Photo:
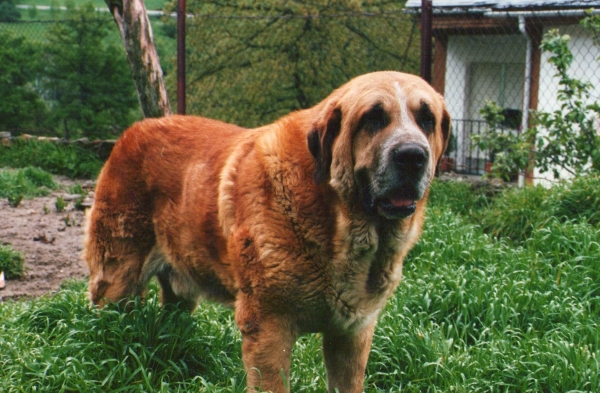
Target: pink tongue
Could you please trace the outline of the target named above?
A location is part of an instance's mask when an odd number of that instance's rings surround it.
[[[397,207],[406,207],[412,205],[414,201],[413,200],[403,199],[399,199],[391,198],[390,200],[391,204]]]

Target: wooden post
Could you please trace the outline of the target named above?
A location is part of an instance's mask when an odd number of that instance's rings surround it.
[[[433,74],[431,83],[437,92],[443,95],[445,90],[445,82],[446,66],[447,56],[448,36],[445,34],[442,33],[434,35],[435,43],[435,49],[433,59]]]
[[[144,117],[159,117],[171,115],[171,111],[164,82],[163,74],[155,47],[152,31],[148,16],[144,5],[143,0],[105,0],[119,29],[126,50],[127,58],[131,68],[140,104]]]
[[[540,47],[543,36],[543,30],[541,26],[533,23],[526,23],[526,30],[531,42],[530,75],[531,75],[529,97],[529,111],[537,110],[539,99],[539,87],[542,51]],[[525,173],[525,184],[529,185],[533,185],[534,181],[534,161],[533,156],[530,159],[530,164]],[[528,116],[528,127],[532,127],[532,116]]]

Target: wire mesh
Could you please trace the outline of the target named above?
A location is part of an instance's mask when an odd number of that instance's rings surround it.
[[[597,101],[600,97],[600,50],[594,41],[598,38],[579,24],[586,15],[585,6],[600,5],[600,2],[582,1],[538,2],[536,7],[517,7],[518,0],[503,2],[513,7],[494,8],[490,2],[485,6],[451,7],[435,7],[436,3],[456,3],[456,1],[434,2],[433,31],[435,46],[433,80],[434,86],[444,94],[453,122],[453,140],[446,154],[449,165],[444,168],[467,174],[483,174],[493,161],[495,152],[481,150],[474,144],[472,136],[486,131],[487,126],[480,111],[488,101],[492,101],[502,107],[506,122],[502,131],[518,133],[531,125],[531,110],[550,112],[560,109],[557,98],[558,80],[555,76],[556,71],[548,60],[550,54],[541,52],[540,43],[545,34],[554,29],[570,36],[569,47],[573,54],[574,61],[569,70],[571,76],[590,83],[594,86],[593,99]]]
[[[274,8],[266,11],[227,8],[223,6],[193,8],[193,2],[188,2],[186,61],[187,113],[201,115],[247,126],[255,126],[269,122],[291,111],[314,105],[342,83],[359,74],[382,69],[394,69],[418,74],[420,34],[415,17],[404,12],[401,6],[392,4],[382,8],[359,9],[343,6],[316,6],[309,11]],[[175,112],[177,91],[176,70],[176,19],[171,15],[150,18],[162,68],[165,74],[171,106]],[[48,42],[50,27],[62,23],[67,14],[65,10],[54,11],[53,15],[39,10],[35,20],[22,9],[23,19],[0,23],[0,33],[9,32],[41,47]],[[98,20],[93,23],[109,24],[109,35],[104,39],[122,49],[118,31],[109,12],[96,12]],[[48,133],[50,130],[36,130],[34,124],[21,124],[9,130],[14,133]],[[54,105],[48,99],[61,93],[38,92],[48,105]],[[42,50],[35,55],[45,60]],[[32,81],[33,89],[37,89],[37,81]]]

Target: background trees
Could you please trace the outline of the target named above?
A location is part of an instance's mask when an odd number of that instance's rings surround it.
[[[118,136],[125,127],[140,116],[132,78],[126,60],[124,50],[114,38],[110,37],[112,22],[96,12],[91,2],[75,5],[73,1],[66,1],[66,12],[54,7],[54,13],[59,13],[60,22],[38,25],[39,34],[17,34],[22,24],[14,23],[20,16],[19,10],[12,7],[19,17],[12,16],[12,22],[3,26],[7,31],[0,34],[0,126],[0,130],[52,134],[70,139],[82,137],[95,138],[109,138]],[[0,0],[0,14],[6,22],[7,13],[1,14],[13,3]]]
[[[312,106],[353,76],[375,70],[390,69],[416,72],[418,68],[418,45],[411,46],[411,42],[418,43],[413,19],[401,12],[404,2],[373,1],[368,3],[344,0],[334,2],[325,0],[307,1],[285,1],[267,0],[252,2],[238,0],[228,1],[193,1],[188,1],[188,11],[196,17],[187,21],[187,70],[188,112],[232,122],[245,126],[257,126],[271,121],[291,111]],[[175,77],[171,75],[167,78],[170,95],[175,95]],[[169,7],[177,5],[174,0]]]
[[[44,85],[50,98],[49,115],[46,123],[53,128],[62,131],[63,135],[68,139],[74,136],[84,136],[92,138],[98,138],[117,134],[130,123],[130,111],[136,107],[137,103],[130,72],[122,49],[106,42],[109,24],[98,19],[92,3],[87,3],[77,10],[73,6],[69,11],[70,17],[63,23],[55,24],[50,27],[49,41],[45,46],[47,65],[44,71]]]
[[[16,8],[13,0],[0,0],[0,22],[8,22],[20,19],[21,17],[20,13]]]
[[[36,75],[41,68],[41,63],[34,60],[38,48],[21,37],[17,37],[8,33],[0,33],[0,87],[0,130],[12,129],[24,125],[31,127],[38,125],[45,110],[44,105],[38,94],[34,89],[33,85]]]
[[[418,68],[418,31],[413,17],[402,12],[403,2],[341,0],[287,1],[266,0],[250,2],[213,0],[204,2],[188,0],[188,13],[196,16],[187,20],[187,85],[188,113],[217,118],[246,126],[255,126],[269,122],[291,111],[312,106],[353,76],[376,70],[388,69],[416,72]],[[19,32],[31,41],[39,41],[40,49],[28,55],[30,59],[41,58],[40,67],[30,71],[22,88],[39,95],[17,100],[30,107],[35,100],[39,108],[34,122],[7,112],[7,117],[15,119],[11,125],[0,124],[0,128],[21,132],[51,134],[71,138],[86,136],[90,138],[116,137],[130,123],[142,117],[136,102],[134,86],[122,44],[108,14],[95,12],[90,2],[83,4],[69,0],[53,1],[51,10],[37,13],[56,22],[39,24],[11,23],[1,27]],[[162,20],[151,20],[163,67],[166,72],[169,95],[174,98],[176,91],[174,42],[170,39],[175,36],[175,18],[166,15]],[[8,95],[0,91],[0,102],[8,101]],[[177,2],[172,0],[166,9],[172,11]],[[57,4],[67,4],[68,11],[61,10]],[[34,34],[29,28],[35,28],[39,33]],[[26,70],[29,65],[15,67]],[[32,112],[25,108],[18,113]]]

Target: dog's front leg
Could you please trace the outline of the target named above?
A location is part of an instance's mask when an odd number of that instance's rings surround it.
[[[359,332],[343,334],[335,333],[325,333],[323,337],[323,351],[327,373],[329,393],[339,392],[340,393],[361,393],[363,390],[363,384],[365,371],[373,336],[375,323],[374,322]]]
[[[250,309],[236,308],[236,321],[242,334],[242,356],[247,375],[248,393],[263,392],[285,393],[290,391],[289,384],[289,373],[291,358],[291,352],[297,336],[293,332],[293,328],[287,319],[279,316],[259,316]]]

